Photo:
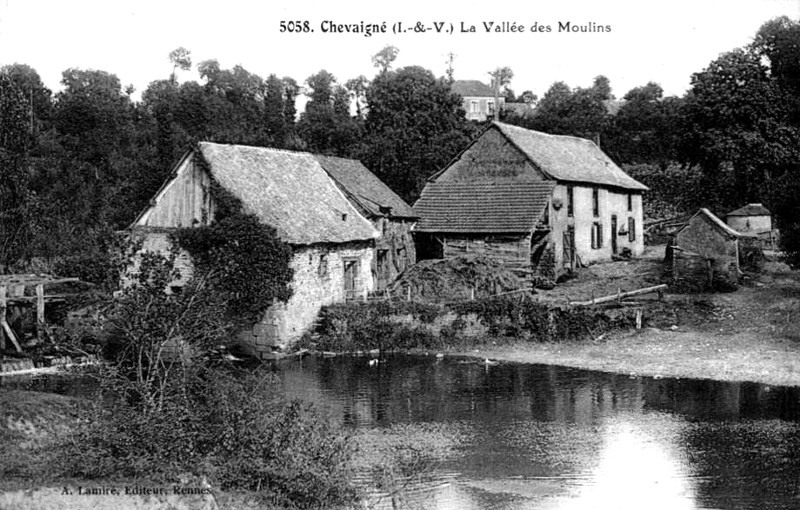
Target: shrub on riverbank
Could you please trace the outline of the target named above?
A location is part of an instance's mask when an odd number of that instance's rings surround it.
[[[247,372],[235,373],[225,368],[213,351],[230,338],[234,321],[226,305],[226,294],[215,291],[213,272],[199,271],[178,294],[163,291],[174,278],[174,258],[146,252],[142,257],[138,277],[115,300],[107,327],[109,364],[100,371],[101,389],[90,412],[58,447],[51,468],[65,478],[148,480],[158,484],[175,483],[185,478],[207,480],[216,488],[253,491],[270,504],[288,508],[329,508],[353,503],[357,497],[350,472],[352,451],[347,436],[310,406],[280,398],[271,376]]]
[[[576,340],[591,332],[601,332],[617,326],[621,323],[599,311],[587,308],[554,305],[537,301],[529,296],[510,295],[441,305],[396,301],[338,304],[323,308],[318,324],[312,335],[305,339],[309,344],[313,341],[318,350],[344,351],[421,349],[431,349],[456,346],[490,337],[507,337],[537,342]]]

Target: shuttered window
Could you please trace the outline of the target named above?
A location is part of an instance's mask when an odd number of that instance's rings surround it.
[[[634,242],[636,239],[636,230],[635,219],[629,216],[628,221],[628,238],[629,242]]]
[[[591,245],[592,249],[599,249],[603,247],[603,226],[600,222],[596,222],[592,224],[591,235]]]

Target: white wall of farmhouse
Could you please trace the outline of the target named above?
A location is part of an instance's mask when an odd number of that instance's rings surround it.
[[[625,248],[629,248],[633,256],[639,256],[644,251],[642,193],[630,193],[626,190],[597,187],[598,199],[598,215],[594,214],[593,193],[594,187],[586,185],[559,183],[555,188],[550,206],[550,213],[556,268],[562,268],[564,263],[564,234],[571,225],[574,229],[575,249],[582,262],[586,263],[609,260],[613,254],[612,235],[616,236],[618,254]],[[599,224],[602,232],[601,243],[592,243],[592,230],[596,229],[595,224]],[[572,213],[570,216],[568,190],[572,188]],[[612,219],[616,215],[616,231],[612,233]],[[634,231],[633,237],[628,234],[629,225],[633,225]]]

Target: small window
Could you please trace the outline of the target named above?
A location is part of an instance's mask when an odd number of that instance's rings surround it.
[[[474,100],[473,100],[471,101],[470,102],[470,112],[474,113],[478,113],[479,111],[479,105],[478,101]]]
[[[599,217],[599,189],[597,188],[593,188],[592,193],[592,202],[593,214],[595,217]]]
[[[603,246],[603,227],[600,222],[596,222],[592,224],[591,235],[591,245],[592,249],[601,249]]]
[[[567,213],[568,217],[573,217],[574,213],[574,190],[573,186],[567,186]]]
[[[629,212],[633,210],[633,194],[629,193],[627,197],[627,208]]]
[[[495,111],[495,105],[494,101],[490,100],[491,101],[487,101],[487,109],[489,114],[493,115]]]
[[[329,275],[328,257],[327,254],[323,254],[320,256],[319,265],[317,271],[318,277],[323,278],[327,278]]]
[[[636,240],[635,219],[629,216],[628,221],[628,238],[629,242],[633,242]]]
[[[550,216],[549,211],[550,207],[549,204],[545,206],[543,214],[542,223],[544,225],[550,225]]]

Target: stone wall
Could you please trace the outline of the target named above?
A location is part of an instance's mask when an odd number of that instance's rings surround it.
[[[345,261],[355,260],[358,264],[355,281],[355,298],[364,299],[373,289],[372,269],[374,250],[372,241],[365,241],[342,244],[324,244],[300,247],[295,247],[290,265],[295,272],[292,284],[293,294],[287,303],[274,303],[266,313],[264,319],[249,329],[237,333],[237,340],[251,354],[264,356],[299,339],[314,323],[321,306],[346,301],[344,267]],[[139,229],[133,232],[132,238],[140,247],[132,258],[132,263],[124,278],[123,285],[136,277],[143,253],[147,251],[169,254],[171,247],[168,229]],[[181,249],[174,265],[182,277],[170,284],[168,291],[185,284],[193,275],[193,265],[189,254]]]
[[[382,218],[372,221],[375,227],[381,235],[376,241],[375,252],[371,268],[374,281],[374,290],[381,291],[408,267],[416,263],[417,258],[415,245],[411,232],[413,222],[400,219]],[[384,251],[385,261],[385,271],[384,278],[379,278],[378,269],[378,256],[380,251]]]
[[[357,299],[365,299],[368,292],[373,290],[372,266],[373,252],[372,242],[356,242],[340,245],[315,245],[296,248],[291,263],[294,274],[292,286],[293,294],[287,303],[276,303],[267,311],[263,320],[253,326],[252,330],[242,331],[238,337],[242,344],[250,347],[251,353],[261,356],[266,356],[275,349],[284,347],[299,339],[314,323],[322,306],[345,301],[345,261],[357,260],[356,295]]]
[[[737,279],[739,267],[738,262],[738,240],[725,233],[704,214],[698,214],[693,217],[685,228],[676,234],[676,239],[675,243],[679,248],[693,252],[711,261],[714,274],[726,274],[731,279]]]

